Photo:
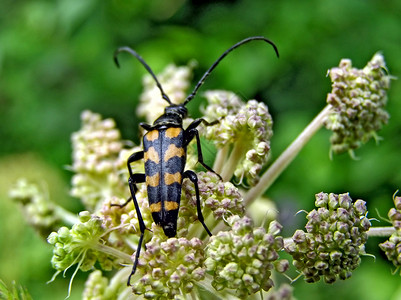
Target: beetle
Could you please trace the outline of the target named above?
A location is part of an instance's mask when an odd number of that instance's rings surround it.
[[[197,127],[202,123],[208,126],[218,123],[218,121],[208,123],[204,118],[195,119],[185,130],[183,126],[183,120],[187,117],[188,113],[186,106],[195,96],[197,92],[209,75],[226,55],[238,47],[251,41],[258,40],[264,41],[272,46],[277,56],[279,55],[276,45],[268,39],[261,36],[255,36],[246,38],[235,44],[225,51],[211,66],[204,74],[196,85],[194,89],[181,104],[173,104],[150,67],[136,51],[128,47],[122,47],[117,49],[114,54],[114,62],[119,68],[118,53],[127,52],[136,58],[144,67],[153,78],[163,98],[168,104],[163,114],[155,120],[153,124],[140,123],[141,127],[147,131],[143,138],[143,151],[133,153],[127,160],[129,175],[128,183],[130,190],[131,196],[123,205],[114,204],[112,205],[123,207],[133,200],[141,233],[132,270],[126,285],[130,285],[131,277],[135,274],[146,227],[144,223],[136,197],[137,183],[146,183],[147,189],[149,206],[154,222],[162,227],[166,236],[170,238],[176,236],[178,215],[180,204],[182,182],[184,178],[188,178],[195,186],[197,213],[198,219],[208,234],[212,235],[205,223],[201,209],[197,174],[191,170],[185,170],[186,156],[186,150],[189,143],[196,137],[198,161],[206,170],[216,173],[204,163],[201,148],[201,144]],[[133,173],[130,163],[144,159],[145,173]]]

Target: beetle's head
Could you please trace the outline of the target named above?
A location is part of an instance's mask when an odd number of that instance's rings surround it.
[[[187,110],[183,104],[177,105],[173,104],[168,106],[167,106],[163,115],[162,115],[157,119],[155,121],[153,125],[171,125],[182,126],[182,123],[183,119],[187,117]]]
[[[178,115],[183,119],[187,117],[188,112],[186,108],[183,104],[177,104],[179,105],[173,104],[170,105],[166,107],[165,108],[165,114],[170,115],[170,114],[177,115]]]

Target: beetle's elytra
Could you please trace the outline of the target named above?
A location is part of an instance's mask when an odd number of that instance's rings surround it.
[[[186,159],[186,150],[184,144],[184,130],[179,127],[167,127],[169,128],[149,131],[143,138],[146,183],[150,209],[155,223],[162,226],[166,236],[173,237],[176,235],[177,219],[180,200],[182,179],[184,171]]]
[[[209,171],[216,173],[203,162],[200,140],[197,128],[202,122],[208,126],[218,122],[209,123],[201,118],[195,120],[184,130],[183,125],[183,119],[187,117],[187,110],[185,105],[194,98],[198,90],[212,71],[226,55],[238,47],[253,40],[263,40],[272,46],[277,56],[280,56],[274,43],[263,37],[258,36],[247,38],[233,45],[222,54],[204,74],[195,87],[182,104],[173,104],[165,93],[155,74],[138,53],[128,47],[123,47],[116,50],[114,54],[114,62],[119,66],[117,55],[121,52],[127,52],[136,57],[153,78],[161,93],[162,98],[170,104],[165,108],[164,114],[154,121],[152,125],[144,123],[139,124],[147,131],[143,138],[143,151],[133,153],[127,160],[129,175],[128,183],[130,188],[131,197],[125,204],[116,206],[124,206],[132,199],[136,210],[141,233],[132,270],[127,282],[128,286],[136,270],[144,235],[146,228],[135,196],[138,183],[146,183],[149,205],[154,222],[162,227],[167,237],[175,237],[177,230],[177,221],[180,203],[182,182],[185,177],[193,183],[195,188],[198,219],[211,237],[212,234],[204,222],[200,204],[200,197],[196,174],[190,170],[185,170],[186,156],[186,150],[189,143],[195,138],[197,143],[198,161]],[[144,159],[145,167],[145,173],[133,173],[130,163]]]

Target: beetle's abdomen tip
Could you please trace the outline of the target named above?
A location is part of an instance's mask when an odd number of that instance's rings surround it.
[[[176,229],[176,224],[170,223],[163,225],[163,230],[165,234],[168,238],[171,238],[176,236],[177,228]]]

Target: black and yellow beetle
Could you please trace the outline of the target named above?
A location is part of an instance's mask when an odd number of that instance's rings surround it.
[[[132,198],[136,210],[141,233],[132,270],[127,282],[128,286],[132,276],[136,270],[145,230],[146,228],[135,195],[138,190],[136,184],[146,182],[149,205],[154,222],[162,227],[166,237],[175,237],[177,230],[177,221],[180,203],[182,182],[184,178],[188,178],[193,183],[195,188],[198,219],[211,237],[212,234],[205,224],[201,209],[197,175],[191,170],[185,170],[186,158],[186,150],[189,143],[195,138],[197,143],[198,160],[207,170],[215,173],[203,160],[199,135],[197,128],[202,122],[208,125],[216,124],[207,122],[201,118],[194,120],[187,128],[183,130],[183,119],[187,117],[187,110],[185,105],[194,98],[198,90],[212,71],[225,56],[237,47],[254,40],[261,40],[270,44],[279,57],[278,50],[274,43],[263,37],[257,36],[247,38],[230,47],[215,61],[198,82],[193,91],[182,104],[173,104],[165,93],[155,74],[138,53],[128,47],[121,47],[114,52],[114,62],[119,66],[117,55],[121,52],[127,52],[137,58],[154,79],[163,99],[167,101],[169,105],[165,108],[164,114],[154,121],[153,126],[145,123],[140,124],[147,132],[143,138],[143,151],[134,153],[127,159],[127,165],[129,172],[128,182],[130,187],[131,197],[127,202],[119,206],[125,206]],[[145,173],[133,173],[131,163],[144,158],[145,166]]]

